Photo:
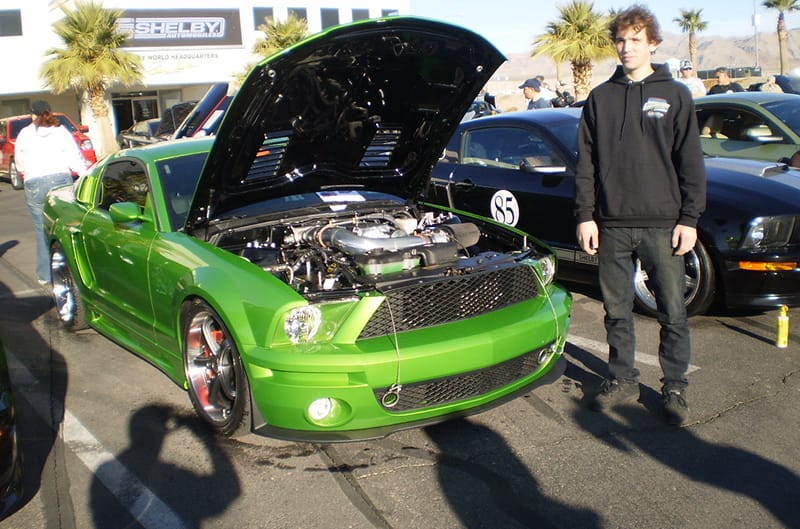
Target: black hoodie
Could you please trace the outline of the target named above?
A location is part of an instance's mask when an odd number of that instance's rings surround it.
[[[593,89],[584,106],[579,130],[575,201],[575,214],[578,223],[594,219],[600,226],[617,227],[673,227],[677,224],[695,227],[699,216],[705,208],[706,180],[704,163],[693,101],[686,86],[674,80],[665,65],[653,65],[655,72],[639,82],[629,80],[620,65],[610,79]]]

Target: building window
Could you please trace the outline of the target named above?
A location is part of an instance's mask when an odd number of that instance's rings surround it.
[[[22,36],[21,17],[20,10],[0,10],[0,36]]]
[[[352,11],[352,20],[355,21],[362,20],[370,18],[369,13],[369,9],[354,8]]]
[[[339,10],[336,8],[321,8],[321,24],[322,30],[339,24]]]
[[[294,8],[290,7],[288,10],[288,16],[294,15],[295,19],[307,21],[307,8]]]
[[[254,29],[259,30],[259,27],[266,24],[274,22],[273,8],[264,8],[256,7],[253,8],[254,24]]]

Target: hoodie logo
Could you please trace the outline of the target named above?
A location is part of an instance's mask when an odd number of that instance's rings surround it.
[[[665,99],[653,97],[650,97],[644,104],[642,110],[646,116],[650,118],[659,119],[665,116],[670,108],[670,104]]]

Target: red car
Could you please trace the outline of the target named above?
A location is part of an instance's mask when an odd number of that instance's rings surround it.
[[[17,172],[14,155],[15,140],[20,131],[32,122],[32,115],[19,115],[0,119],[0,173],[6,173],[14,189],[23,189],[23,176]],[[97,160],[96,155],[91,141],[86,134],[89,130],[87,126],[77,126],[67,115],[60,113],[53,113],[67,130],[71,132],[77,143],[87,166],[94,164]]]

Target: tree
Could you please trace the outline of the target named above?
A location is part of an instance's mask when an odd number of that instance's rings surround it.
[[[262,24],[258,26],[258,30],[264,33],[265,37],[257,41],[252,52],[263,57],[267,57],[292,45],[300,41],[308,35],[308,26],[306,20],[297,18],[294,13],[290,13],[286,21],[281,22],[265,19],[266,24]]]
[[[265,58],[286,48],[304,39],[308,34],[307,20],[297,18],[294,13],[290,13],[288,19],[283,22],[277,22],[265,17],[265,24],[258,25],[258,30],[265,34],[264,38],[257,40],[252,51],[261,58]],[[252,63],[246,66],[244,71],[237,76],[237,82],[241,85],[253,67]]]
[[[560,19],[548,23],[546,33],[537,37],[533,44],[532,57],[547,56],[553,59],[556,63],[570,62],[577,99],[585,99],[591,88],[593,61],[616,57],[616,52],[608,30],[609,16],[594,11],[593,3],[585,0],[574,0],[570,3],[559,7]]]
[[[693,10],[685,9],[679,9],[680,16],[672,19],[681,29],[683,33],[688,33],[689,59],[695,69],[696,67],[697,45],[696,32],[707,30],[709,23],[702,19],[702,9]]]
[[[788,70],[787,36],[785,20],[785,13],[800,10],[800,5],[799,0],[765,0],[762,5],[770,9],[775,9],[779,11],[777,22],[777,33],[779,46],[780,68],[780,73],[785,74]]]
[[[52,57],[42,66],[41,77],[56,94],[72,89],[82,96],[86,95],[98,130],[99,154],[106,154],[118,148],[109,116],[107,88],[115,83],[127,85],[143,82],[141,57],[121,49],[128,35],[117,31],[116,21],[124,14],[120,9],[105,9],[91,0],[77,2],[73,11],[61,6],[64,18],[54,24],[54,31],[64,43],[64,49],[52,48],[45,55]]]

